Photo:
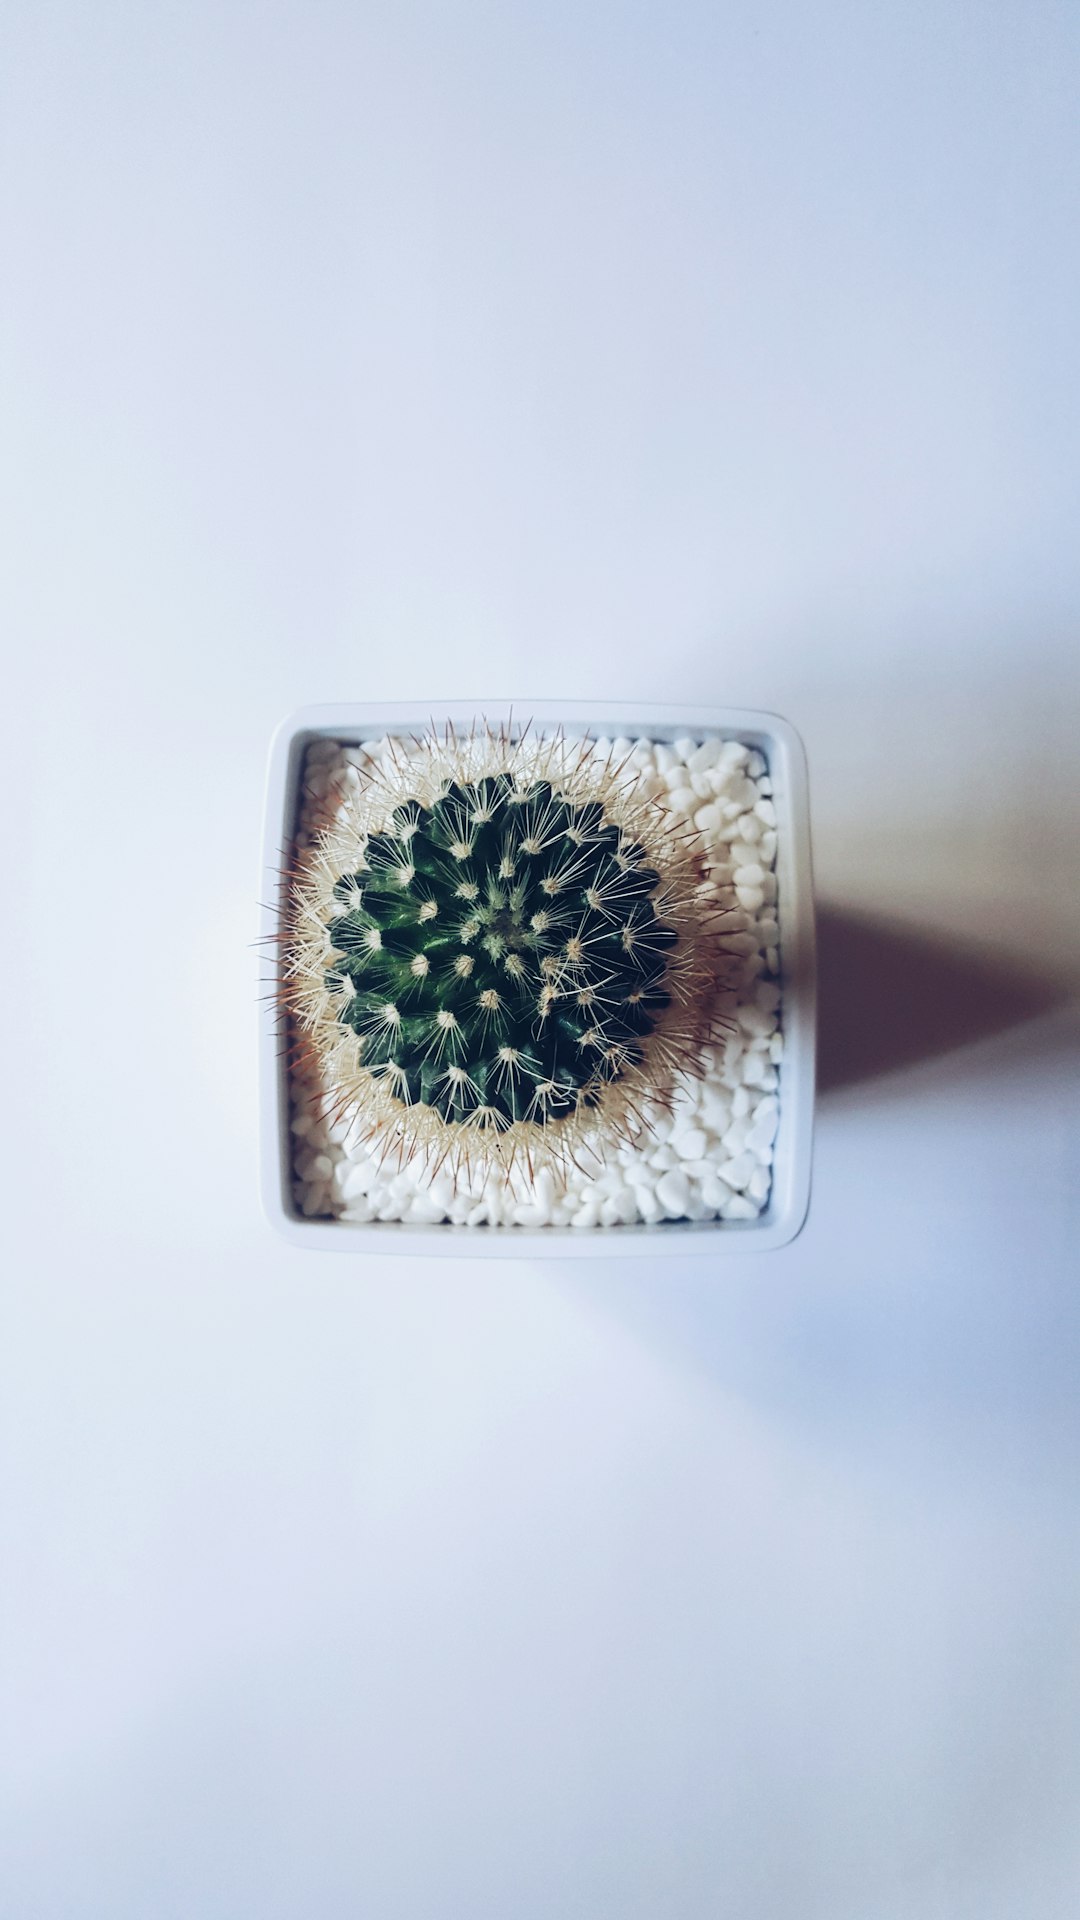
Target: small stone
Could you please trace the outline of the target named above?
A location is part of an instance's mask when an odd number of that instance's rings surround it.
[[[724,743],[719,754],[717,764],[731,768],[741,769],[746,766],[750,756],[750,750],[741,742],[732,740]]]
[[[772,1113],[755,1118],[745,1137],[745,1148],[762,1160],[771,1150],[778,1128],[778,1114]]]
[[[633,1191],[628,1187],[624,1186],[617,1191],[605,1205],[610,1204],[614,1209],[617,1220],[622,1224],[630,1224],[637,1216],[637,1202]]]
[[[411,1222],[434,1224],[439,1223],[445,1218],[446,1210],[429,1191],[416,1193],[409,1202],[405,1216]]]
[[[707,1148],[707,1137],[704,1131],[698,1128],[691,1128],[675,1134],[672,1144],[675,1152],[680,1159],[687,1161],[701,1160]]]
[[[720,1177],[731,1187],[740,1191],[745,1188],[757,1164],[756,1157],[751,1153],[744,1150],[720,1165],[717,1170]]]
[[[633,1189],[636,1206],[641,1219],[648,1224],[653,1224],[661,1219],[663,1211],[653,1188],[638,1184]]]
[[[337,1171],[337,1180],[338,1190],[343,1199],[350,1201],[368,1194],[375,1182],[375,1170],[371,1164],[343,1162]]]
[[[684,1172],[675,1169],[662,1173],[657,1183],[656,1197],[665,1215],[669,1218],[683,1217],[690,1198],[690,1189],[689,1182]]]
[[[740,905],[748,912],[755,913],[765,904],[765,895],[760,887],[744,886],[737,886],[736,891]]]
[[[720,757],[722,743],[718,738],[714,737],[705,741],[688,756],[687,764],[691,771],[697,773],[702,772],[714,766]]]
[[[358,1224],[368,1223],[375,1218],[375,1210],[368,1197],[362,1195],[353,1199],[343,1209],[340,1217],[346,1222]]]
[[[535,1229],[550,1225],[552,1208],[524,1202],[514,1206],[512,1217],[515,1224],[523,1227]]]
[[[756,1002],[756,993],[754,1003],[748,1003],[739,1007],[736,1014],[737,1022],[744,1032],[754,1037],[767,1038],[775,1029],[777,1022],[775,1013],[764,1011]]]
[[[741,1194],[736,1194],[721,1207],[721,1217],[730,1220],[749,1220],[757,1218],[759,1209],[754,1203]]]
[[[742,1078],[744,1084],[752,1088],[758,1088],[764,1091],[770,1091],[779,1084],[775,1068],[770,1062],[767,1054],[757,1055],[746,1055],[743,1063]]]

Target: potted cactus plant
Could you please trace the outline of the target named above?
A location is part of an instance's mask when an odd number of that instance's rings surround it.
[[[804,770],[796,736],[765,715],[724,727],[697,712],[692,735],[671,715],[607,733],[576,710],[542,711],[520,726],[509,712],[446,710],[423,727],[411,713],[316,709],[285,724],[272,763],[267,834],[290,849],[277,900],[267,910],[285,1060],[267,1061],[265,1195],[276,1225],[309,1244],[442,1251],[594,1251],[607,1237],[571,1229],[619,1227],[620,1247],[695,1244],[779,1244],[797,1231],[806,1207],[812,1062],[812,941]],[[786,883],[781,977],[777,864]],[[482,1224],[511,1232],[461,1233]]]

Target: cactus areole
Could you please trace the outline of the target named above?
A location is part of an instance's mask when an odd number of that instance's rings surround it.
[[[507,1150],[554,1155],[596,1133],[625,1136],[627,1120],[691,1058],[701,1042],[702,945],[695,909],[699,871],[657,812],[608,766],[595,767],[580,744],[548,743],[525,759],[490,737],[451,747],[429,738],[418,759],[377,774],[325,836],[296,883],[286,1003],[322,1057],[325,1082],[338,1107],[429,1152],[482,1151],[505,1160]]]
[[[554,792],[548,781],[528,782],[503,772],[470,782],[451,782],[430,807],[414,802],[395,807],[390,828],[368,838],[362,867],[335,882],[336,913],[327,928],[334,951],[326,985],[340,994],[339,1019],[357,1035],[364,1064],[383,1073],[403,1101],[427,1104],[452,1125],[483,1109],[503,1123],[557,1120],[596,1103],[603,1085],[643,1059],[642,1041],[671,1000],[665,984],[667,955],[679,936],[657,913],[653,899],[660,880],[639,844],[625,838],[597,801],[576,804]]]

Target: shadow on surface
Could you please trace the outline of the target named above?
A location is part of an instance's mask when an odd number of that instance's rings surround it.
[[[849,1086],[916,1063],[945,1055],[973,1042],[1005,1032],[1059,1005],[1067,996],[1060,982],[1007,964],[981,950],[947,942],[914,927],[864,918],[826,905],[818,909],[818,1083],[821,1093]]]

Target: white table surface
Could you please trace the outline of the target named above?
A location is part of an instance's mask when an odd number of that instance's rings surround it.
[[[1079,875],[1077,20],[1061,5],[622,5],[135,4],[13,0],[2,32],[5,777],[2,1782],[5,1912],[24,1920],[1071,1920],[1080,1906]],[[787,715],[808,743],[824,950],[824,1071],[810,1224],[788,1251],[722,1263],[320,1261],[271,1237],[255,1197],[253,914],[265,747],[276,720],[304,701],[513,695],[760,704]]]

